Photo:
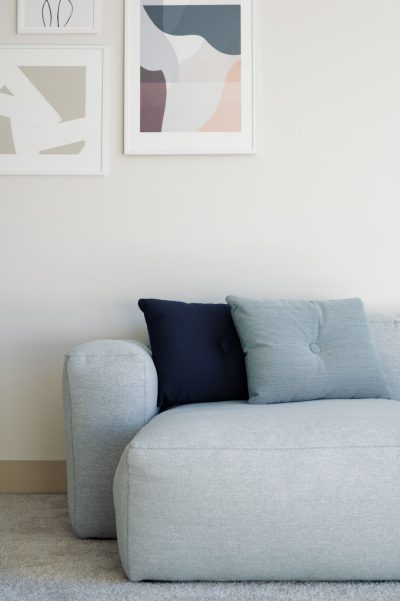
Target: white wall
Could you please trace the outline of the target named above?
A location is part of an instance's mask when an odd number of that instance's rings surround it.
[[[255,17],[258,112],[258,154],[250,157],[126,157],[122,156],[123,0],[103,0],[102,35],[57,38],[15,35],[15,0],[0,0],[0,42],[5,43],[104,43],[111,47],[110,170],[109,177],[0,177],[0,266],[1,300],[0,315],[1,375],[0,459],[61,459],[64,455],[60,383],[63,353],[75,344],[94,338],[145,337],[144,322],[135,302],[142,296],[204,301],[222,301],[227,293],[286,297],[323,298],[362,296],[368,308],[400,312],[399,233],[400,203],[400,1],[392,0],[255,0]]]

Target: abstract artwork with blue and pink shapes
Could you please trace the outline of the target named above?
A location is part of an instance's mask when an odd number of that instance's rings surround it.
[[[241,132],[241,4],[154,4],[141,0],[140,98],[140,132]]]

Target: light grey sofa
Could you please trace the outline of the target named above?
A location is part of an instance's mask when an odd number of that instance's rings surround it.
[[[400,319],[370,314],[369,323],[393,400],[328,400],[269,405],[251,405],[243,401],[180,406],[157,415],[157,376],[148,348],[135,342],[101,341],[81,345],[66,355],[64,381],[65,430],[68,458],[68,497],[72,527],[79,537],[113,538],[117,534],[122,563],[130,580],[371,580],[400,579],[400,402],[400,333]]]

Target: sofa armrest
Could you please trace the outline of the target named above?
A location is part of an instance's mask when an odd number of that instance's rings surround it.
[[[64,409],[67,456],[68,498],[70,517],[74,531],[80,538],[116,538],[116,532],[112,490],[115,471],[124,448],[138,431],[157,413],[157,375],[149,350],[138,342],[105,340],[92,342],[78,346],[66,355],[64,367]]]

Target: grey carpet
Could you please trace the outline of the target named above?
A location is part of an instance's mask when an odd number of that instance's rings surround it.
[[[184,601],[380,601],[400,601],[400,583],[186,583],[178,584],[158,583],[131,583],[127,581],[121,569],[115,541],[82,541],[75,538],[68,523],[66,500],[65,495],[0,495],[0,601]]]

